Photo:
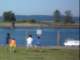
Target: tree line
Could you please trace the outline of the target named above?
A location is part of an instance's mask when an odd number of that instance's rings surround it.
[[[58,23],[62,22],[63,23],[75,23],[75,21],[73,21],[73,17],[71,11],[69,10],[65,11],[65,15],[62,16],[61,12],[58,10],[55,11],[53,17],[54,15],[54,22]]]
[[[71,11],[70,10],[66,11],[65,10],[65,15],[62,16],[61,12],[59,10],[55,10],[53,14],[54,20],[53,19],[54,23],[61,23],[59,22],[64,23],[75,23],[75,21],[73,21],[73,17]],[[15,13],[14,13],[11,11],[5,11],[3,14],[4,21],[9,22],[16,22],[16,17]],[[34,20],[35,22],[35,19],[30,20],[33,21]],[[63,18],[63,19],[62,20],[62,18]]]

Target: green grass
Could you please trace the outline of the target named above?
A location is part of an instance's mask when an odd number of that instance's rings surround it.
[[[9,50],[8,50],[5,48],[0,47],[0,60],[79,60],[79,50],[77,49],[59,49],[53,48],[55,49],[43,48],[39,49],[41,48],[33,48],[29,49],[25,48],[18,48],[16,49],[16,53],[12,52],[10,54]]]

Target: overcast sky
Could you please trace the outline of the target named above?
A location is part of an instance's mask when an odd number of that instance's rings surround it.
[[[16,15],[52,15],[53,13],[56,9],[60,10],[63,15],[66,10],[71,10],[73,14],[73,16],[79,16],[79,0],[0,0],[0,14],[1,16],[4,11],[9,11],[9,10],[13,11]]]

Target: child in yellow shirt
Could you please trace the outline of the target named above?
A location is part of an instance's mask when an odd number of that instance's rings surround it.
[[[9,42],[10,51],[12,51],[12,49],[15,53],[16,44],[16,40],[14,39],[10,39]]]

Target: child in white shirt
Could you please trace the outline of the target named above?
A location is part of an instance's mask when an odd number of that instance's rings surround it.
[[[27,48],[33,47],[32,46],[32,44],[33,40],[32,35],[29,35],[27,39],[26,40],[27,44]]]

